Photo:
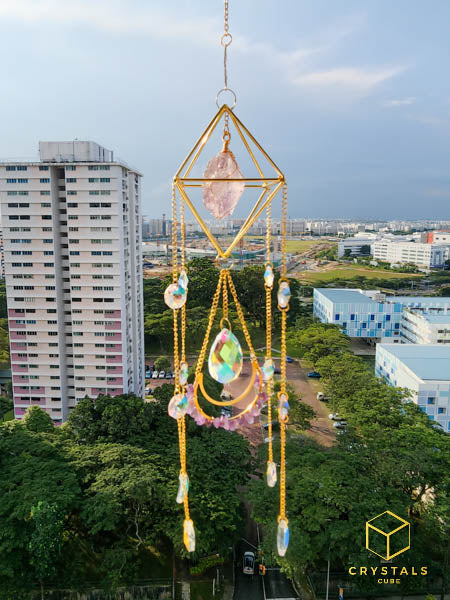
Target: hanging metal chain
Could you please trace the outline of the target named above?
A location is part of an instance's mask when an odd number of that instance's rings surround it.
[[[228,48],[232,42],[232,36],[229,31],[229,0],[224,0],[224,32],[221,37],[221,44],[224,49],[224,58],[223,62],[224,70],[224,86],[217,94],[216,99],[216,103],[219,108],[218,98],[221,93],[227,91],[231,93],[234,98],[234,102],[232,108],[236,105],[236,94],[228,86],[227,54]]]
[[[286,434],[286,429],[288,417],[281,419],[280,414],[280,407],[279,410],[280,432],[280,511],[278,521],[284,519],[287,523],[286,512],[286,463],[285,456]],[[287,307],[281,310],[281,389],[278,395],[279,399],[283,396],[287,398],[286,381],[286,355],[287,357],[286,345]],[[281,225],[282,247],[281,278],[286,279],[287,272],[286,255],[286,231],[287,209],[287,185],[284,183],[282,198],[282,214]]]

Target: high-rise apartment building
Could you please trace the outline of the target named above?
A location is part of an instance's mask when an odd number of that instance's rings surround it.
[[[94,398],[101,394],[116,395],[126,393],[144,394],[144,345],[141,242],[140,173],[113,159],[113,153],[92,142],[40,142],[40,162],[0,162],[0,195],[3,229],[15,416],[21,418],[28,406],[36,404],[45,409],[56,423],[65,421],[75,404],[86,395]]]

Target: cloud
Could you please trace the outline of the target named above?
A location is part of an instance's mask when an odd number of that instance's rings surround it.
[[[341,90],[344,88],[351,92],[358,94],[366,94],[374,88],[385,81],[394,77],[404,71],[405,67],[397,66],[386,68],[366,68],[340,67],[327,70],[319,70],[302,74],[296,77],[294,83],[298,86],[322,91],[326,88]]]
[[[414,97],[406,97],[408,98],[388,100],[383,103],[383,106],[388,108],[392,107],[396,108],[394,107],[408,106],[416,102],[416,98]]]

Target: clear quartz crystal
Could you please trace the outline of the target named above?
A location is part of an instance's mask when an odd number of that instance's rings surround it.
[[[275,371],[275,367],[274,363],[272,359],[269,358],[265,360],[265,361],[262,368],[263,377],[263,381],[266,382],[270,381],[273,377]]]
[[[271,289],[273,287],[274,279],[274,274],[272,266],[268,264],[265,269],[264,278],[266,286]]]
[[[245,188],[245,182],[236,181],[228,182],[220,181],[222,182],[203,182],[203,201],[205,206],[217,220],[232,215],[232,214]],[[228,148],[229,139],[225,141],[221,152],[211,159],[208,163],[204,173],[204,179],[242,179],[243,176],[235,159],[233,154]]]
[[[194,552],[196,543],[194,526],[193,521],[190,519],[184,521],[183,541],[187,551],[190,552]]]
[[[185,361],[180,363],[180,368],[179,381],[182,386],[186,385],[188,377],[188,365]]]
[[[267,478],[267,485],[271,488],[275,486],[277,481],[277,473],[276,464],[272,461],[268,461],[267,464],[266,476]]]
[[[290,288],[287,281],[281,281],[279,287],[277,296],[278,302],[279,307],[284,308],[288,306],[291,296]]]
[[[177,504],[181,504],[185,501],[184,500],[187,495],[189,488],[189,479],[187,474],[185,473],[180,473],[179,476],[179,484],[178,491],[176,499]]]
[[[169,403],[168,408],[168,412],[169,416],[175,419],[178,419],[184,416],[187,412],[189,406],[187,394],[177,394],[172,397]]]
[[[243,357],[241,345],[235,335],[228,329],[224,328],[217,336],[211,347],[208,362],[208,367],[210,375],[217,381],[221,383],[228,383],[239,377],[243,364]]]
[[[289,543],[289,530],[287,521],[281,518],[278,524],[277,537],[277,548],[279,556],[284,557],[286,553]]]
[[[185,304],[186,300],[186,288],[181,287],[178,283],[171,283],[166,289],[164,295],[164,299],[167,306],[172,309],[179,309]]]
[[[185,269],[182,269],[179,276],[178,282],[178,286],[183,288],[186,290],[188,287],[189,280]]]
[[[281,394],[279,398],[279,416],[281,421],[283,421],[288,417],[289,411],[289,406],[288,399],[286,394]]]

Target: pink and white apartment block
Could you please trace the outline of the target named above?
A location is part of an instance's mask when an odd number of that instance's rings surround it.
[[[30,405],[39,405],[49,413],[55,423],[64,422],[79,400],[87,396],[94,398],[101,394],[118,395],[124,392],[144,396],[144,343],[140,185],[141,175],[121,161],[114,160],[113,153],[93,142],[39,142],[40,160],[33,162],[0,162],[0,189],[15,417],[20,419]]]

